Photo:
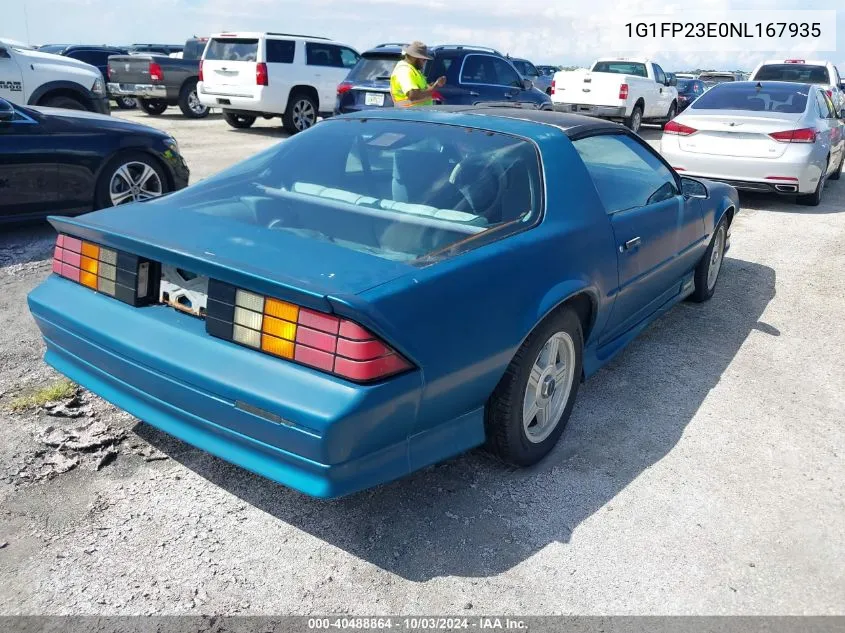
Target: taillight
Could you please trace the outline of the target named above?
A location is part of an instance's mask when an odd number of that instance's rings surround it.
[[[151,81],[163,81],[164,79],[162,70],[159,64],[151,61],[149,65],[149,72]]]
[[[779,142],[792,143],[815,143],[817,136],[817,131],[813,128],[802,128],[802,129],[782,131],[769,134],[771,138]]]
[[[204,81],[203,68],[203,60],[200,60],[199,64],[198,77],[198,81],[201,81],[200,82]]]
[[[150,303],[154,294],[154,287],[151,268],[154,263],[128,253],[111,249],[61,233],[57,238],[52,265],[52,272],[98,292],[135,306],[145,305]]]
[[[825,92],[829,98],[832,98],[833,94],[833,91],[829,89],[828,88]]]
[[[267,66],[266,63],[262,62],[258,62],[256,65],[256,85],[263,86],[269,86]]]
[[[112,77],[112,68],[110,64],[107,67],[107,77],[110,81]]]
[[[621,100],[627,100],[629,93],[629,86],[625,82],[620,85],[618,97]]]
[[[689,126],[685,125],[674,120],[672,120],[665,124],[664,129],[664,133],[682,136],[689,136],[697,132],[698,130]]]
[[[337,95],[339,96],[344,94],[350,91],[353,85],[349,82],[341,82],[337,87]]]
[[[408,361],[367,329],[350,320],[312,310],[284,301],[250,292],[213,279],[209,281],[206,320],[206,330],[211,335],[357,382],[369,382],[382,379],[413,367]]]
[[[555,80],[552,80],[550,90],[551,90],[551,94],[554,95],[556,92],[556,84]]]
[[[785,62],[783,63],[792,64],[804,64],[806,60],[800,59],[788,59],[783,61]]]
[[[436,90],[433,90],[431,96],[432,100],[442,104],[444,100],[442,93]]]

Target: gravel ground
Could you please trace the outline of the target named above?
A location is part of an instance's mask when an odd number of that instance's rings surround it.
[[[43,346],[25,305],[25,294],[48,274],[52,235],[45,225],[0,230],[0,509],[0,614],[306,614],[310,613],[707,614],[845,614],[845,357],[845,281],[845,181],[829,183],[822,206],[813,209],[768,196],[744,197],[715,298],[705,305],[682,304],[654,324],[611,364],[583,386],[570,423],[558,448],[538,468],[509,471],[477,451],[375,490],[332,502],[312,500],[192,449],[84,392],[58,418],[45,412],[11,413],[9,403],[18,392],[47,384],[59,377],[41,361]],[[285,137],[274,120],[247,131],[230,130],[218,117],[188,122],[172,109],[160,119],[133,112],[116,114],[170,130],[177,137],[197,181]],[[57,451],[44,442],[58,434],[76,439]]]

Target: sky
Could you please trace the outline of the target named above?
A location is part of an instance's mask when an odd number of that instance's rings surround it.
[[[514,56],[526,57],[538,64],[585,65],[597,57],[619,54],[649,56],[669,71],[702,68],[751,70],[760,60],[784,57],[786,51],[705,51],[688,49],[668,52],[653,44],[637,50],[621,50],[608,19],[624,22],[646,14],[666,13],[682,17],[691,9],[690,1],[633,0],[0,0],[0,36],[34,44],[53,43],[83,43],[126,44],[136,42],[180,43],[190,36],[225,31],[272,31],[321,35],[335,39],[362,51],[378,43],[420,40],[430,43],[460,43],[490,46]],[[845,9],[840,0],[817,0],[811,5],[792,0],[695,0],[694,9],[721,12],[732,10],[756,10],[764,23],[769,10],[836,9],[836,51],[811,53],[796,47],[788,56],[831,60],[845,71]]]

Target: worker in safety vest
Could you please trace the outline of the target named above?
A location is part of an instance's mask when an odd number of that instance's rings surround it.
[[[429,84],[421,71],[426,61],[432,59],[428,52],[427,46],[421,42],[416,41],[403,48],[403,59],[397,63],[392,73],[390,81],[392,99],[396,107],[405,107],[429,105],[433,104],[432,95],[435,90],[446,84],[446,77],[439,77],[433,84]]]

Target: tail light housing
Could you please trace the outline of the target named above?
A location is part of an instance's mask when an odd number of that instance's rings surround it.
[[[199,64],[198,77],[198,81],[201,81],[200,82],[204,81],[203,68],[203,60],[200,60]]]
[[[267,65],[263,62],[258,62],[256,65],[256,85],[261,86],[269,86]]]
[[[675,119],[665,124],[663,133],[681,136],[689,136],[696,133],[698,130],[694,128],[678,122]]]
[[[64,234],[57,235],[52,265],[52,271],[58,275],[133,306],[147,305],[153,301],[156,263],[128,253],[108,248]]]
[[[109,63],[107,66],[107,77],[110,81],[112,77],[112,67]]]
[[[257,294],[211,279],[209,283],[205,330],[211,335],[356,382],[371,382],[411,369],[411,363],[371,332],[353,321],[333,315],[319,312],[271,297]]]
[[[337,95],[340,96],[350,91],[353,85],[349,82],[344,81],[337,86]]]
[[[442,95],[443,94],[436,90],[433,90],[431,96],[432,100],[436,101],[437,103],[442,104],[444,101],[444,99]]]
[[[621,100],[627,100],[629,95],[629,86],[625,82],[620,85],[618,97]]]
[[[769,136],[773,139],[779,142],[790,143],[815,143],[818,133],[814,128],[801,128],[803,129],[790,130],[779,132],[770,133]]]
[[[788,59],[783,61],[785,62],[783,63],[792,64],[801,64],[805,63],[805,60],[801,59]]]
[[[150,62],[149,67],[149,73],[151,81],[163,81],[164,79],[163,72],[160,66],[157,62]]]
[[[556,81],[553,79],[550,87],[551,93],[553,96],[556,92]]]
[[[829,98],[832,98],[833,94],[833,91],[829,89],[828,88],[825,92]]]

